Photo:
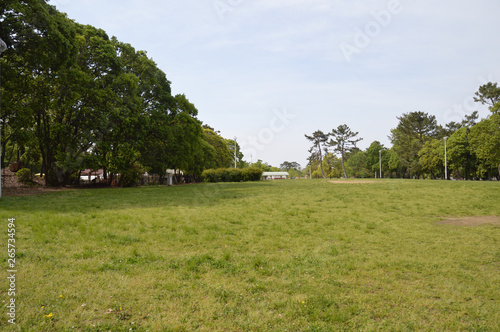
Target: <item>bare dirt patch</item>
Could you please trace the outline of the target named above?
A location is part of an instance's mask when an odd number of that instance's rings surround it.
[[[440,224],[446,225],[469,226],[478,226],[488,224],[496,225],[500,225],[500,216],[477,216],[473,217],[453,218],[447,218],[437,222]]]
[[[1,170],[2,192],[2,196],[14,196],[35,195],[45,193],[59,191],[67,189],[65,188],[51,188],[45,187],[44,183],[44,179],[39,178],[35,177],[34,182],[32,186],[28,186],[24,185],[17,180],[16,173],[12,172],[7,168]]]
[[[330,183],[339,184],[352,184],[369,183],[377,183],[377,181],[369,180],[333,180],[335,181],[330,181]]]

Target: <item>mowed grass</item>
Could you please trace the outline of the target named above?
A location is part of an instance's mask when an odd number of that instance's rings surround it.
[[[166,187],[67,191],[30,197],[5,197],[0,200],[0,219],[4,225],[0,249],[7,276],[7,218],[16,218],[17,271],[16,290],[16,326],[8,325],[6,313],[1,315],[0,329],[16,331],[301,331],[414,331],[460,330],[471,331],[500,331],[500,226],[484,225],[475,227],[444,225],[436,222],[446,217],[477,216],[500,216],[500,182],[381,180],[374,183],[337,184],[321,180],[298,180],[251,183],[207,184]],[[0,286],[3,302],[7,302],[8,281],[5,277]]]

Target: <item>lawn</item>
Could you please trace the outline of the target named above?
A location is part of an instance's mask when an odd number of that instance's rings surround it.
[[[8,277],[8,218],[15,218],[16,262],[16,326],[8,323],[7,311],[9,280],[5,278],[0,283],[4,312],[0,320],[0,329],[8,331],[286,331],[413,331],[461,330],[478,331],[500,331],[500,223],[471,226],[439,223],[442,219],[470,216],[500,216],[500,182],[381,180],[365,183],[333,183],[322,180],[290,180],[272,182],[211,184],[123,189],[71,190],[34,196],[0,198],[0,219],[3,223],[0,244],[4,273]]]

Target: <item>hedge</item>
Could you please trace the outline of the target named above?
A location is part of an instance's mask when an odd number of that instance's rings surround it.
[[[24,184],[29,184],[33,183],[32,174],[30,169],[26,168],[22,168],[17,171],[16,174],[18,181]]]
[[[230,168],[208,169],[202,172],[202,177],[205,182],[213,183],[220,182],[260,181],[263,171],[259,168],[253,167],[244,169]]]

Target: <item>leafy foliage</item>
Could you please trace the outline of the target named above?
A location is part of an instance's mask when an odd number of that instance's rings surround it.
[[[11,0],[0,6],[2,20],[0,36],[9,46],[0,59],[5,83],[1,87],[3,107],[2,154],[1,161],[3,165],[8,145],[22,157],[38,158],[30,164],[40,163],[48,186],[68,185],[78,171],[85,168],[104,169],[104,177],[110,176],[109,183],[114,183],[117,176],[121,185],[130,185],[135,182],[137,168],[158,174],[162,180],[168,168],[179,169],[195,177],[200,175],[204,168],[225,167],[227,146],[218,161],[217,148],[202,130],[200,121],[196,117],[199,112],[184,94],[171,95],[170,82],[145,51],[137,51],[130,45],[109,37],[103,30],[74,22],[42,0],[25,1]]]
[[[30,169],[26,168],[21,168],[23,169],[19,169],[16,173],[16,176],[19,182],[23,183],[24,184],[31,184],[33,181],[32,173]]]
[[[346,124],[338,126],[335,130],[334,128],[330,134],[329,133],[330,140],[328,143],[329,146],[333,147],[335,151],[339,152],[341,156],[343,172],[345,179],[347,176],[345,166],[346,154],[356,147],[356,143],[362,140],[362,138],[357,138],[358,132],[353,132]]]
[[[328,135],[321,131],[317,129],[311,136],[305,135],[306,138],[314,144],[309,150],[311,154],[309,159],[311,163],[313,160],[317,160],[319,164],[321,172],[323,178],[326,178],[323,168],[322,164],[323,160],[323,156],[322,151],[328,139]]]
[[[261,179],[263,173],[262,169],[255,167],[250,168],[243,168],[245,169],[231,168],[208,169],[202,172],[202,176],[205,182],[210,183],[225,182],[258,181]]]

